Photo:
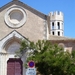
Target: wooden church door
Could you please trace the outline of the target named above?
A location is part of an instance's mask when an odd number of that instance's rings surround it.
[[[22,75],[22,67],[23,69],[22,64],[22,63],[21,59],[17,59],[13,58],[14,59],[10,58],[7,63],[7,75]]]

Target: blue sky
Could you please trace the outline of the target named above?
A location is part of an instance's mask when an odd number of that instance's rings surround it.
[[[19,0],[21,1],[35,9],[47,15],[48,14],[50,13],[48,12],[54,11],[52,12],[57,11],[62,11],[64,15],[64,34],[65,36],[75,38],[75,0]],[[0,7],[1,7],[11,1],[13,0],[1,0],[0,3]]]

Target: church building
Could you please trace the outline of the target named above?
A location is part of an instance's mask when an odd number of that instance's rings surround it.
[[[18,50],[19,50],[20,46],[20,41],[21,39],[25,39],[25,40],[29,39],[29,41],[33,41],[35,42],[39,40],[47,40],[53,43],[56,43],[64,48],[65,52],[67,50],[71,51],[70,52],[75,49],[75,39],[66,37],[64,35],[64,21],[63,14],[60,10],[60,12],[56,11],[57,12],[51,12],[47,15],[42,13],[31,7],[18,0],[12,0],[12,1],[5,5],[0,8],[0,75],[24,75],[26,74],[26,70],[24,66],[23,68],[26,58],[25,60],[26,55],[20,59],[21,58],[16,58],[15,55],[15,51]]]

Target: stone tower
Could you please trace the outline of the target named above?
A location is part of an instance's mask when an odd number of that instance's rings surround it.
[[[51,12],[49,13],[50,19],[50,33],[51,35],[62,36],[64,35],[63,22],[63,13],[61,12],[55,11],[57,12]]]

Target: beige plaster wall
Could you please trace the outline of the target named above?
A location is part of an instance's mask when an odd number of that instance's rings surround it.
[[[11,32],[14,30],[18,31],[20,34],[27,38],[31,41],[37,41],[39,39],[44,39],[45,35],[44,37],[45,27],[44,29],[45,25],[44,22],[45,20],[44,17],[45,19],[44,15],[43,18],[40,16],[38,16],[39,14],[36,15],[35,13],[37,12],[33,13],[30,11],[24,8],[26,12],[27,16],[27,19],[25,24],[21,27],[17,29],[13,29],[7,26],[4,21],[4,16],[7,11],[9,8],[7,8],[5,9],[4,10],[0,12],[0,40],[6,36]],[[12,6],[14,6],[13,4]]]

